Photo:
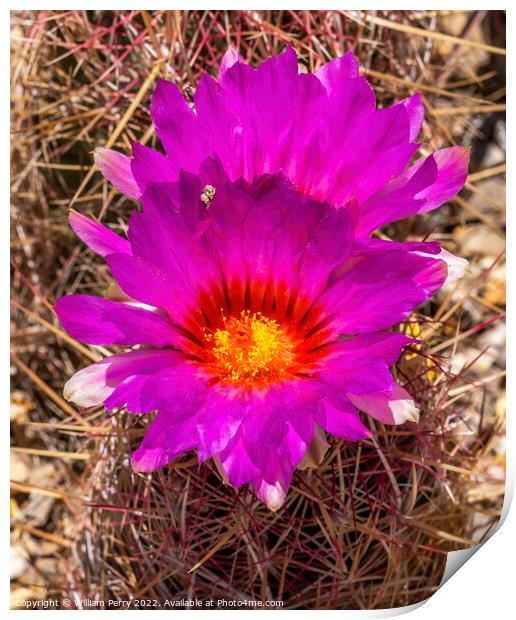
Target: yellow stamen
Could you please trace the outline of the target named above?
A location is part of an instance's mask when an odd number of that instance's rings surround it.
[[[294,357],[293,346],[281,326],[273,319],[265,317],[262,313],[246,310],[241,312],[239,317],[223,317],[224,329],[220,328],[213,332],[205,331],[206,340],[211,346],[211,350],[214,360],[214,366],[220,378],[231,383],[249,385],[268,383],[282,378],[287,374]]]

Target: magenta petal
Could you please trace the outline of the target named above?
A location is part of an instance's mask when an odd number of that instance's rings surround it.
[[[312,74],[298,75],[296,54],[290,47],[284,53],[267,60],[255,70],[239,61],[225,72],[220,84],[205,75],[201,80],[195,96],[196,109],[199,121],[203,129],[203,140],[216,153],[231,179],[244,178],[250,182],[257,175],[297,169],[296,175],[301,176],[300,167],[304,168],[300,161],[300,156],[306,155],[306,143],[310,138],[314,124],[326,97],[323,86]]]
[[[326,205],[315,203],[310,203],[320,212],[320,220],[313,228],[311,235],[308,239],[306,250],[304,250],[302,263],[300,269],[300,277],[304,277],[308,280],[314,280],[316,275],[320,277],[321,272],[331,273],[334,267],[345,262],[353,248],[354,238],[353,222],[348,211],[344,209],[327,209]]]
[[[113,150],[99,147],[95,150],[94,159],[96,164],[105,178],[111,182],[120,192],[136,200],[140,198],[141,192],[131,172],[131,160],[128,156]]]
[[[453,254],[442,248],[435,258],[435,259],[444,261],[448,268],[446,280],[445,280],[444,284],[451,284],[462,278],[468,266],[468,261],[461,257]]]
[[[76,295],[58,298],[55,308],[58,316],[64,328],[72,337],[89,344],[104,345],[115,344],[129,346],[139,344],[145,344],[157,346],[166,346],[173,343],[175,334],[167,319],[151,311],[136,307],[128,303],[117,302],[91,296]]]
[[[215,454],[220,453],[237,433],[246,410],[245,402],[241,401],[238,395],[231,399],[223,393],[219,394],[213,394],[208,397],[197,415],[197,426],[199,437],[198,455],[201,462]]]
[[[417,93],[412,96],[394,105],[400,105],[404,107],[408,114],[410,125],[410,134],[409,138],[411,142],[414,142],[420,133],[424,118],[424,107],[420,93]]]
[[[319,166],[318,173],[315,182],[322,190],[327,178],[330,186],[334,177],[339,174],[340,164],[345,161],[344,170],[353,165],[354,155],[349,149],[352,143],[358,149],[369,149],[373,157],[382,145],[388,146],[389,139],[396,136],[396,132],[382,126],[385,111],[376,112],[376,98],[373,90],[365,78],[356,76],[352,78],[336,80],[328,94],[324,116],[321,109],[317,113],[320,128],[326,147],[318,154],[313,163]],[[377,134],[385,134],[378,148],[370,149],[377,138]],[[361,138],[365,135],[369,136],[365,141]],[[334,188],[335,192],[340,192],[340,188]],[[311,153],[309,159],[314,159]]]
[[[328,360],[326,364],[320,371],[320,380],[328,389],[328,393],[335,396],[339,393],[347,393],[362,394],[389,389],[392,384],[392,377],[386,362],[378,356],[370,356],[366,354],[356,358],[342,354]]]
[[[393,250],[418,254],[428,256],[434,256],[436,259],[442,249],[440,243],[436,242],[419,241],[409,242],[398,242],[375,238],[368,238],[364,245],[372,249]]]
[[[236,102],[232,100],[219,83],[208,75],[204,75],[200,81],[195,94],[195,102],[198,120],[202,130],[203,139],[210,148],[207,152],[212,151],[219,158],[230,178],[235,180],[241,176],[252,178],[257,170],[245,170],[246,156],[245,149],[246,137],[244,121],[236,109]],[[238,63],[226,73],[226,81],[237,71],[243,70],[245,65]]]
[[[391,183],[374,195],[363,205],[358,230],[359,236],[365,236],[379,227],[415,214],[422,213],[437,207],[453,197],[463,186],[466,181],[469,158],[469,150],[463,147],[452,147],[447,149],[443,149],[419,161]]]
[[[256,479],[253,484],[257,497],[266,504],[270,510],[275,511],[279,509],[284,503],[292,477],[293,471],[293,467],[282,457],[278,455],[272,455],[268,461],[263,475]]]
[[[374,195],[362,205],[360,212],[360,220],[357,227],[358,237],[366,237],[374,230],[392,221],[398,220],[417,212],[421,209],[423,203],[418,197],[421,192],[436,181],[438,173],[438,168],[433,158],[429,157],[417,169],[412,176],[403,175],[393,181]]]
[[[290,483],[290,479],[285,476],[273,484],[267,482],[261,478],[255,481],[253,485],[257,496],[271,511],[275,512],[284,504]]]
[[[142,258],[126,254],[111,254],[106,260],[114,276],[122,290],[132,298],[149,305],[165,308],[172,311],[176,308],[177,296],[185,293],[170,279],[165,271]]]
[[[367,242],[368,247],[379,248],[394,249],[433,259],[444,262],[447,266],[447,275],[444,284],[449,284],[455,282],[463,276],[468,265],[468,261],[461,257],[452,254],[446,250],[437,242],[395,242],[369,238]],[[435,289],[441,285],[438,283]]]
[[[357,59],[352,52],[348,52],[340,57],[333,59],[329,62],[324,64],[315,72],[315,76],[320,80],[329,95],[333,93],[335,89],[339,88],[343,80],[347,80],[358,77],[359,73],[359,67]]]
[[[253,484],[257,497],[266,505],[268,509],[274,512],[278,510],[284,504],[290,483],[290,479],[285,476],[273,484],[267,482],[263,479],[259,478]]]
[[[130,219],[128,235],[134,255],[140,257],[161,270],[174,282],[174,291],[181,290],[181,295],[177,299],[178,303],[187,302],[186,296],[193,291],[198,291],[201,282],[210,280],[220,273],[214,258],[205,248],[203,233],[210,223],[209,214],[199,198],[202,190],[198,177],[189,178],[183,175],[179,184],[149,185],[142,199],[144,209],[143,213],[133,212]]]
[[[371,432],[361,421],[357,411],[350,402],[341,400],[332,403],[326,398],[316,419],[316,421],[321,427],[329,433],[343,439],[351,441],[358,441],[371,436]]]
[[[248,449],[241,434],[237,433],[220,454],[220,459],[223,469],[232,485],[238,487],[243,484],[251,482],[260,476],[260,471],[250,458]]]
[[[133,158],[131,161],[131,171],[140,189],[142,196],[149,184],[163,184],[177,181],[179,174],[179,170],[172,160],[158,152],[137,142],[132,144]]]
[[[168,464],[181,454],[196,447],[197,441],[197,430],[194,416],[178,420],[174,420],[166,411],[160,411],[147,430],[141,445],[132,455],[132,465],[135,470],[147,472],[155,470]]]
[[[181,364],[170,364],[151,376],[143,388],[141,395],[141,401],[145,411],[159,410],[166,411],[170,419],[177,421],[193,416],[197,419],[197,414],[202,408],[206,399],[209,395],[208,387],[204,378],[198,372],[198,367],[190,363],[183,356]]]
[[[224,75],[228,69],[238,62],[242,61],[242,59],[235,49],[230,46],[223,56],[220,67],[219,72],[219,79],[223,80]]]
[[[386,365],[391,366],[396,362],[405,346],[414,340],[403,334],[396,332],[377,332],[359,335],[353,338],[340,341],[334,344],[329,347],[332,353],[338,354],[350,360],[369,357],[380,358],[384,361]]]
[[[361,335],[353,339],[340,342],[331,347],[337,357],[330,357],[328,361],[329,371],[323,370],[320,378],[333,389],[328,391],[324,403],[353,415],[354,411],[351,403],[384,423],[397,424],[407,419],[414,419],[417,412],[412,399],[408,393],[396,384],[390,372],[385,372],[388,366],[392,365],[398,358],[402,348],[412,340],[400,333],[387,332]],[[331,433],[330,428],[324,425],[324,420],[316,418],[317,422]],[[346,370],[346,364],[353,364],[353,370]],[[365,369],[360,371],[361,364],[365,364]],[[384,377],[378,382],[380,374]],[[355,371],[359,376],[352,376]]]
[[[165,465],[185,451],[199,447],[199,436],[197,424],[198,413],[202,408],[208,394],[206,382],[198,374],[198,368],[184,361],[180,364],[167,366],[149,378],[143,387],[140,398],[144,411],[159,410],[158,415],[147,431],[142,443],[132,458],[134,468],[139,471],[151,471]]]
[[[249,452],[252,459],[260,469],[264,467],[268,458],[268,448],[272,446],[276,452],[278,446],[282,441],[288,429],[286,422],[286,418],[288,418],[288,411],[280,407],[286,407],[280,400],[274,403],[269,402],[265,405],[256,404],[253,408],[252,413],[243,420],[241,429],[243,438],[249,447]]]
[[[281,78],[286,81],[298,75],[298,62],[296,53],[293,47],[289,44],[282,53],[273,56],[262,62],[256,71],[263,85],[267,84],[271,85],[281,80]]]
[[[314,428],[313,420],[318,403],[325,389],[321,384],[311,380],[301,381],[292,380],[282,385],[270,389],[261,397],[257,396],[249,402],[247,412],[242,421],[239,432],[244,442],[249,458],[260,471],[263,478],[271,483],[276,480],[274,467],[283,463],[291,470],[301,461],[313,436]]]
[[[184,168],[192,172],[197,172],[199,165],[207,155],[204,148],[205,142],[205,137],[200,131],[196,116],[190,108],[178,88],[173,84],[165,80],[159,80],[151,99],[150,113],[158,136],[165,150],[173,165]]]
[[[299,412],[299,416],[294,414],[284,428],[282,439],[269,435],[270,427],[265,430],[267,439],[251,445],[240,430],[220,454],[221,463],[231,483],[238,486],[246,482],[253,482],[256,488],[262,490],[257,494],[269,507],[273,506],[278,507],[284,500],[294,467],[301,461],[304,455],[313,435],[313,424],[311,416]],[[249,415],[253,414],[254,408],[250,407]],[[257,451],[262,453],[257,460]]]
[[[338,313],[333,320],[332,325],[336,332],[347,334],[362,334],[387,328],[403,320],[429,296],[425,291],[414,282],[399,280],[401,281],[392,281],[383,286],[370,284],[358,285],[346,293],[344,282],[332,289],[332,294],[325,295],[325,303],[330,304],[335,300],[340,297],[341,302],[336,310]],[[446,267],[440,281],[444,282],[446,275]],[[378,312],[378,308],[382,308],[382,312]]]
[[[278,453],[282,455],[293,467],[297,466],[302,460],[313,437],[314,430],[313,415],[312,411],[302,411],[301,415],[293,415],[287,422],[286,432],[278,446]]]
[[[228,279],[237,276],[241,278],[258,277],[269,272],[276,284],[300,281],[303,294],[314,296],[320,292],[333,268],[343,262],[350,253],[353,243],[353,223],[346,209],[337,210],[324,203],[318,203],[298,194],[289,182],[279,175],[269,178],[269,188],[253,203],[248,194],[220,189],[209,209],[213,219],[213,241],[223,261]]]
[[[91,248],[96,253],[103,257],[113,253],[122,253],[131,254],[131,248],[129,242],[113,232],[101,224],[81,214],[72,209],[69,215],[69,221],[72,228],[79,238]]]
[[[393,384],[390,390],[385,391],[359,395],[350,395],[349,397],[355,406],[385,424],[400,424],[408,420],[417,421],[418,417],[418,411],[412,398],[408,392],[398,385],[393,380]]]
[[[325,401],[352,414],[353,408],[350,404],[348,398],[353,401],[350,395],[366,395],[376,392],[390,392],[394,384],[389,368],[398,358],[402,349],[411,340],[402,334],[390,332],[361,335],[351,339],[338,342],[329,347],[330,352],[325,364],[319,371],[319,380],[326,388]]]
[[[108,357],[77,372],[66,384],[64,390],[65,398],[74,402],[82,407],[89,407],[105,402],[106,407],[110,409],[127,405],[129,410],[138,413],[145,412],[139,398],[144,381],[151,375],[166,366],[170,366],[178,363],[178,352],[144,349]]]
[[[110,367],[106,374],[107,383],[111,385],[122,379],[122,373],[127,374],[104,403],[107,410],[125,406],[130,413],[150,413],[156,408],[153,404],[143,400],[144,389],[149,378],[160,372],[165,368],[172,368],[183,362],[178,352],[170,350],[154,350],[144,349],[123,354],[126,362],[123,368],[115,367]]]
[[[321,299],[327,308],[331,308],[334,318],[333,325],[339,333],[352,334],[371,332],[386,328],[405,318],[440,286],[444,283],[448,270],[444,262],[433,258],[386,247],[374,249],[366,244],[336,270],[334,280]]]
[[[420,213],[436,208],[452,198],[462,189],[467,178],[470,153],[470,149],[465,147],[456,146],[451,148],[442,149],[429,156],[435,161],[438,170],[437,177],[434,183],[419,193],[417,197],[423,203],[417,212]],[[419,162],[407,171],[407,175],[411,176],[423,164]]]
[[[337,207],[343,205],[353,197],[361,204],[387,184],[393,178],[401,174],[419,147],[409,142],[410,132],[410,124],[408,114],[403,106],[393,106],[377,111],[373,110],[356,118],[354,122],[344,124],[351,129],[339,140],[334,140],[339,130],[331,129],[334,142],[331,149],[325,154],[326,170],[332,179],[326,194],[328,200]]]

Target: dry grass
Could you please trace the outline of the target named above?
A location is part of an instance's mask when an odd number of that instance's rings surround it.
[[[16,556],[12,603],[54,595],[98,600],[167,599],[282,599],[287,608],[378,608],[404,605],[427,598],[439,586],[448,550],[466,547],[483,538],[497,521],[504,493],[504,183],[505,21],[504,12],[423,12],[23,11],[12,14],[12,349],[13,353],[12,442],[12,543]],[[199,467],[191,453],[152,475],[134,474],[127,457],[142,435],[146,421],[122,413],[109,417],[100,409],[78,412],[61,398],[63,383],[74,371],[107,353],[102,348],[81,346],[61,330],[51,309],[55,298],[65,293],[103,294],[111,282],[106,266],[75,238],[66,221],[70,205],[122,232],[133,204],[107,185],[92,165],[91,149],[104,144],[128,152],[132,140],[156,144],[148,113],[149,98],[157,75],[173,80],[189,93],[203,71],[214,71],[229,41],[253,64],[291,43],[309,70],[352,48],[374,85],[381,106],[416,91],[422,91],[427,111],[423,134],[425,152],[454,143],[472,146],[472,167],[467,186],[455,200],[431,215],[409,219],[380,233],[395,240],[428,238],[442,241],[448,249],[471,260],[468,275],[456,286],[443,291],[404,327],[423,334],[425,347],[407,354],[397,367],[399,379],[416,397],[423,412],[421,424],[390,428],[376,424],[375,439],[357,444],[334,441],[321,469],[296,473],[285,507],[276,514],[268,512],[248,490],[224,487],[210,464]]]

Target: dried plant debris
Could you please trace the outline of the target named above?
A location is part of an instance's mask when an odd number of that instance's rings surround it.
[[[286,609],[395,607],[426,599],[440,584],[447,551],[470,546],[486,537],[497,522],[504,494],[505,338],[505,13],[501,11],[70,11],[14,11],[11,23],[12,302],[11,499],[11,607],[47,596],[68,597],[78,609],[85,601],[152,599],[164,606],[166,600],[282,600]],[[213,463],[198,466],[193,453],[150,475],[132,472],[128,457],[143,435],[147,421],[121,412],[108,416],[100,407],[79,412],[62,397],[63,379],[108,352],[73,341],[59,326],[52,309],[55,298],[66,292],[105,295],[113,283],[105,265],[76,239],[66,223],[70,206],[122,233],[133,203],[108,185],[94,167],[91,152],[99,144],[126,152],[134,140],[160,149],[148,117],[149,97],[158,76],[174,81],[190,98],[203,71],[214,73],[229,42],[252,64],[292,44],[305,68],[310,70],[350,49],[357,55],[383,107],[414,92],[422,92],[427,112],[421,139],[429,152],[454,143],[471,147],[472,165],[465,189],[441,210],[385,227],[378,235],[395,240],[437,240],[470,263],[466,275],[406,321],[405,331],[423,341],[406,352],[395,369],[399,380],[414,395],[422,412],[420,423],[391,428],[376,424],[374,438],[355,444],[333,440],[319,469],[297,471],[284,509],[271,514],[243,487],[239,492],[225,485]]]

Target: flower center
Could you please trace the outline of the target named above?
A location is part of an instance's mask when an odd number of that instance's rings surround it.
[[[223,318],[223,327],[212,331],[205,330],[206,341],[211,347],[213,369],[223,381],[248,387],[267,384],[284,378],[288,373],[294,359],[294,346],[276,320],[268,318],[261,313],[243,310],[238,317]]]

